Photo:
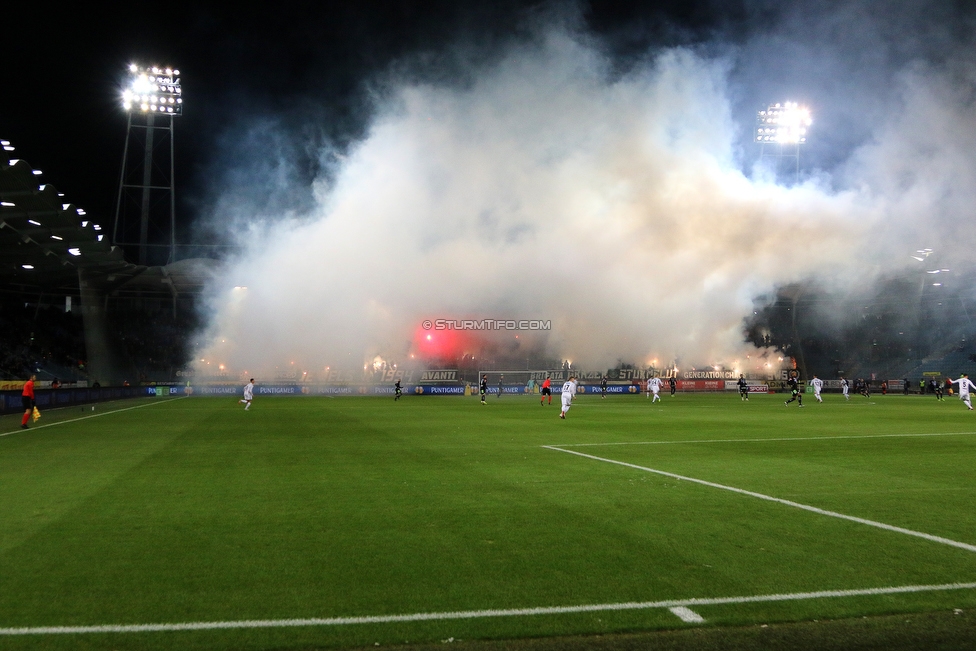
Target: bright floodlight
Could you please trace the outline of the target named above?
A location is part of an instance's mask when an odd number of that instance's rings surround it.
[[[180,71],[167,67],[150,66],[146,67],[130,64],[126,84],[122,94],[123,108],[127,111],[138,111],[144,113],[157,113],[177,116],[182,114],[183,102],[180,76]]]
[[[755,141],[761,143],[788,144],[801,144],[806,142],[807,129],[812,123],[809,109],[800,106],[795,102],[786,102],[771,105],[765,110],[759,111],[757,117],[757,125]]]

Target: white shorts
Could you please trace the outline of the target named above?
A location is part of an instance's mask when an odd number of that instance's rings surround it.
[[[562,393],[561,396],[563,411],[565,411],[570,408],[573,397],[571,393]]]

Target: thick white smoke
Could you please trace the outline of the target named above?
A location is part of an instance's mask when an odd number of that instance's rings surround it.
[[[423,319],[500,318],[549,320],[553,326],[544,345],[552,355],[591,368],[605,368],[620,359],[639,363],[680,358],[697,363],[729,362],[743,354],[742,321],[757,294],[813,275],[830,279],[864,278],[915,245],[913,219],[933,202],[910,180],[902,187],[887,187],[898,175],[894,139],[862,150],[850,163],[851,190],[838,190],[835,178],[785,187],[758,172],[750,177],[741,171],[735,148],[744,127],[731,116],[726,64],[680,49],[666,51],[622,76],[611,75],[602,52],[560,31],[537,45],[516,47],[463,88],[412,83],[395,87],[378,111],[365,138],[347,154],[332,181],[316,185],[317,207],[307,219],[254,229],[245,240],[245,253],[225,268],[210,290],[214,315],[201,358],[234,371],[265,374],[293,362],[307,369],[356,368],[375,355],[403,360]],[[938,107],[920,100],[907,110],[924,114]]]

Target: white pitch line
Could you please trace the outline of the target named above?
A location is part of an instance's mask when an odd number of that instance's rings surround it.
[[[723,443],[808,441],[855,439],[932,437],[974,435],[976,432],[950,432],[946,433],[887,434],[881,435],[848,435],[805,437],[753,438],[745,439],[722,439],[688,440],[650,441],[559,444],[545,447],[556,447],[560,448],[638,445],[698,444]]]
[[[976,545],[955,541],[950,539],[858,517],[822,509],[812,506],[747,490],[690,477],[615,460],[551,446],[541,446],[545,448],[594,460],[609,463],[703,485],[793,507],[822,515],[850,521],[894,532],[912,536],[973,552],[976,552]]]
[[[680,599],[651,602],[633,602],[568,606],[419,613],[412,614],[299,619],[222,621],[117,625],[24,627],[18,628],[0,628],[0,635],[17,636],[61,634],[124,633],[267,628],[350,625],[508,617],[569,614],[592,612],[661,609],[701,606],[859,597],[941,591],[976,589],[975,583],[897,586],[891,587],[792,593],[731,597]]]
[[[694,611],[684,606],[677,606],[669,609],[669,610],[683,621],[687,623],[704,623],[705,621],[703,617]]]
[[[143,404],[104,412],[100,412],[92,415],[39,425],[35,425],[26,430],[20,429],[8,432],[0,433],[0,437],[21,433],[27,433],[31,431],[84,420],[99,417],[110,415],[122,412],[168,402],[185,398],[185,396],[181,396],[176,398],[162,399],[156,399],[152,402],[148,402]]]

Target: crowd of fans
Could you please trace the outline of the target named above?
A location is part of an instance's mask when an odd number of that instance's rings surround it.
[[[0,300],[0,328],[4,334],[0,341],[0,380],[22,380],[35,373],[42,382],[58,379],[62,382],[83,381],[88,380],[84,321],[79,311],[66,312],[63,305],[48,304],[36,298],[27,301],[21,296]],[[130,383],[171,380],[186,363],[191,353],[189,346],[197,322],[192,309],[181,310],[175,316],[172,309],[150,310],[110,305],[106,317],[107,335],[122,373]]]
[[[85,375],[85,352],[84,329],[80,315],[65,311],[63,306],[57,306],[26,302],[22,299],[11,298],[0,302],[0,329],[5,334],[0,340],[0,379],[23,379],[34,373],[44,380],[59,377],[63,380],[82,379]]]
[[[134,309],[116,309],[109,312],[109,327],[111,335],[119,345],[119,354],[123,356],[122,364],[132,372],[132,382],[139,382],[169,380],[175,377],[175,372],[183,368],[192,352],[188,346],[197,323],[192,310],[181,310],[174,316],[172,310],[149,311]]]

